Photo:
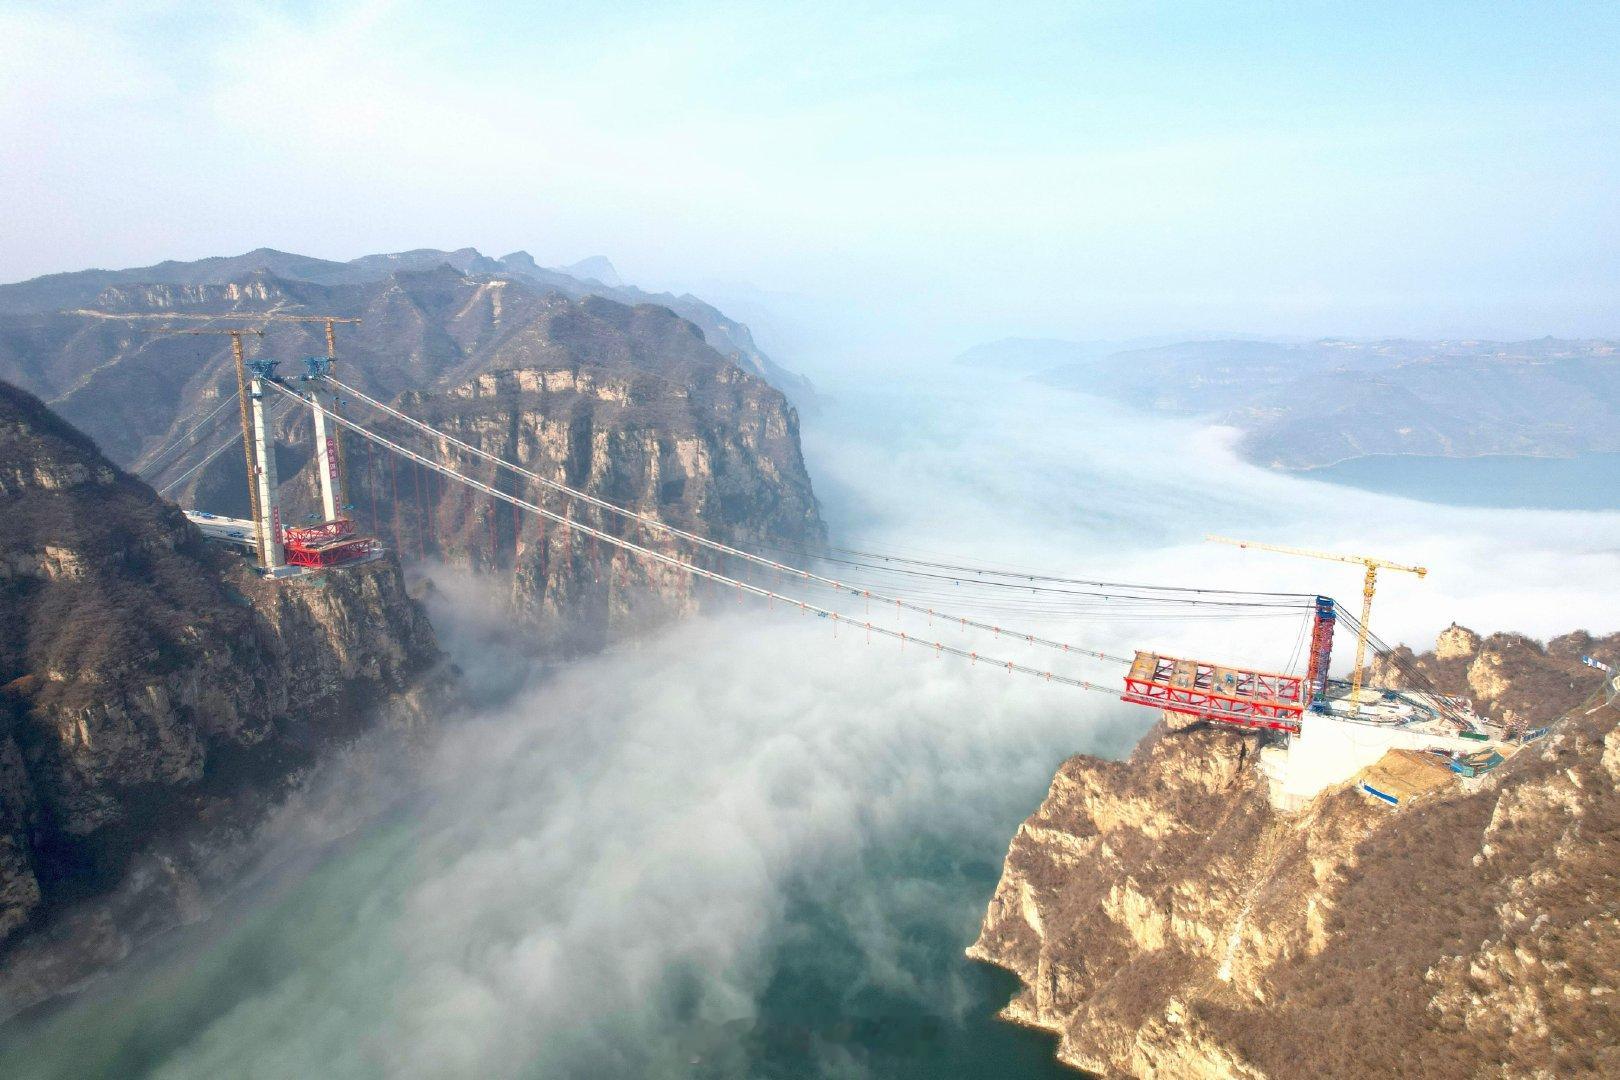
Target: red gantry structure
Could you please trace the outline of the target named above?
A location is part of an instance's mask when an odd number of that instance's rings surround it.
[[[1125,678],[1124,701],[1241,727],[1276,730],[1298,735],[1306,707],[1325,708],[1333,635],[1337,618],[1335,603],[1330,597],[1316,596],[1309,659],[1305,676],[1229,667],[1202,661],[1182,659],[1139,650]]]
[[[1276,730],[1299,734],[1308,680],[1301,676],[1233,668],[1210,663],[1138,651],[1126,677],[1122,700],[1163,710],[1244,727]]]
[[[351,564],[371,558],[380,553],[382,544],[375,538],[358,535],[353,523],[344,517],[307,527],[288,527],[283,530],[285,560],[287,564],[317,569]]]

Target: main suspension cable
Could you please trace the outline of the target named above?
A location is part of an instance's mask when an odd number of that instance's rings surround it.
[[[607,501],[541,475],[448,434],[375,399],[327,375],[320,377],[340,390],[421,432],[567,496],[648,527],[729,556],[885,604],[982,630],[1068,653],[1076,653],[1115,663],[1129,664],[1131,659],[1080,647],[1031,633],[1002,627],[960,615],[940,611],[893,596],[882,594],[743,550],[679,528],[652,517]]]
[[[1090,586],[1118,591],[1128,590],[1161,593],[1182,593],[1195,595],[1236,596],[1315,601],[1314,594],[1244,590],[1115,582],[1057,576],[1020,570],[964,565],[852,548],[828,547],[829,552],[890,564],[899,564],[953,572],[944,576],[960,579],[964,577],[1006,579],[1010,587],[1019,587],[1018,582],[1044,582]],[[766,545],[761,546],[792,551],[792,545]],[[998,585],[1003,582],[984,580],[981,584]],[[871,565],[853,561],[850,565]],[[897,573],[907,572],[896,568]]]
[[[154,454],[138,473],[144,479],[152,479],[163,470],[157,464],[170,455],[212,420],[224,409],[235,401],[238,392],[232,390],[231,394],[204,418],[172,442]]]
[[[903,646],[907,641],[953,656],[1061,684],[1117,696],[1117,691],[1090,681],[1049,671],[912,636],[905,632],[868,621],[852,619],[836,611],[700,567],[585,524],[495,488],[428,457],[405,448],[333,411],[327,417],[363,438],[467,486],[594,539],[717,584],[726,585],[758,597],[796,607],[802,612],[824,617],[899,641]],[[300,395],[276,382],[266,381],[278,391],[306,405],[311,404]],[[807,572],[783,566],[802,577],[810,577]]]
[[[1314,609],[1316,597],[1310,594],[1224,593],[1229,596],[1256,596],[1270,599],[1242,600],[1204,599],[1194,596],[1136,595],[1143,592],[1156,592],[1158,587],[1119,583],[1108,589],[1072,589],[1043,585],[1032,585],[1020,580],[990,580],[958,574],[897,568],[819,555],[821,561],[877,573],[937,581],[949,581],[954,585],[1041,595],[1091,597],[1106,601],[1137,602],[1146,605],[1179,605],[1226,609],[1253,608],[1275,608],[1291,612],[1304,609]],[[1031,576],[1026,581],[1044,580],[1103,585],[1080,580]],[[1222,590],[1204,590],[1214,595]]]
[[[240,434],[233,431],[226,440],[205,456],[202,460],[158,490],[160,495],[167,496],[194,474],[205,467],[221,453],[234,445],[240,445]],[[272,404],[267,415],[267,422],[275,416],[282,403],[278,401]]]

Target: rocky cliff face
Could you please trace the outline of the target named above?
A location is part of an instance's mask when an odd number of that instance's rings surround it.
[[[383,710],[405,718],[439,685],[439,655],[430,627],[392,560],[299,582],[265,583],[239,561],[207,546],[179,512],[104,458],[90,441],[26,393],[0,383],[0,944],[0,995],[11,1008],[44,994],[129,945],[128,928],[106,923],[103,938],[68,959],[55,955],[42,974],[16,942],[24,930],[43,929],[78,902],[116,890],[143,853],[189,831],[203,818],[237,815],[261,803],[323,747],[351,737]],[[161,925],[165,913],[147,909],[145,919]]]
[[[1179,731],[1160,724],[1124,763],[1077,757],[1063,764],[1044,803],[1016,835],[972,955],[1015,972],[1026,987],[1005,1009],[1006,1018],[1058,1033],[1063,1062],[1105,1075],[1260,1077],[1415,1075],[1443,1077],[1615,1075],[1620,1069],[1620,892],[1620,714],[1590,697],[1598,682],[1591,673],[1563,698],[1572,705],[1552,734],[1481,778],[1460,781],[1393,812],[1345,787],[1326,791],[1299,815],[1273,813],[1254,763],[1259,737],[1197,724]],[[1519,676],[1533,681],[1559,660],[1514,638],[1511,660],[1486,664],[1502,682],[1492,700],[1517,701]],[[1427,662],[1446,690],[1463,690],[1443,665],[1469,656],[1467,671],[1498,648],[1451,631]],[[1604,651],[1620,647],[1619,636],[1594,644]]]
[[[799,447],[797,411],[734,347],[747,331],[706,308],[713,335],[665,306],[535,288],[535,270],[510,256],[519,276],[474,252],[414,252],[375,265],[275,263],[299,280],[260,270],[219,282],[104,282],[93,307],[122,312],[337,314],[363,320],[340,328],[338,376],[370,396],[396,404],[467,441],[547,476],[717,539],[815,548],[823,531]],[[495,574],[545,652],[578,653],[693,607],[690,581],[527,519],[349,436],[351,515],[411,561],[427,558]],[[188,449],[163,450],[235,392],[234,373],[223,338],[145,335],[142,325],[64,315],[12,315],[13,332],[0,334],[0,374],[18,369],[106,447],[112,459],[140,469],[158,485],[178,480],[172,498],[217,513],[247,516],[246,482],[240,453],[223,452],[190,477],[184,472],[233,432],[235,408],[226,408]],[[287,522],[301,521],[315,509],[308,414],[289,404],[276,425]],[[326,351],[319,325],[271,322],[272,332],[249,343],[256,353],[284,359],[284,375],[302,372],[298,358]],[[361,407],[350,413],[410,446],[494,481],[497,474]],[[618,521],[570,509],[570,514],[619,534]],[[522,493],[504,471],[501,490]]]
[[[589,302],[557,313],[568,326],[547,325],[530,340],[513,343],[504,365],[440,392],[408,392],[399,402],[404,411],[465,442],[549,479],[682,528],[733,544],[817,547],[824,534],[799,447],[797,417],[782,395],[713,353],[689,324],[660,308]],[[497,575],[543,649],[566,652],[586,651],[692,609],[700,600],[691,577],[576,534],[413,466],[390,463],[353,438],[350,475],[357,515],[403,550]],[[446,457],[498,489],[653,549],[710,564],[704,553],[612,515],[549,493],[541,485],[462,454]],[[383,424],[390,435],[406,436],[405,428]]]
[[[1542,644],[1521,634],[1499,633],[1484,637],[1454,623],[1440,634],[1434,651],[1418,655],[1403,646],[1392,657],[1374,659],[1370,680],[1376,685],[1403,687],[1410,683],[1402,667],[1421,673],[1431,683],[1471,698],[1478,710],[1511,726],[1534,727],[1563,715],[1590,695],[1594,671],[1581,662],[1581,656],[1590,656],[1620,667],[1620,634],[1601,639],[1584,632],[1571,633]]]

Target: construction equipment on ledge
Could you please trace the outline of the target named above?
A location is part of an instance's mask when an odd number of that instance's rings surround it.
[[[277,359],[256,359],[250,363],[251,373],[248,395],[251,404],[256,465],[254,477],[259,492],[253,529],[259,539],[263,572],[269,577],[280,577],[368,561],[381,553],[380,541],[358,535],[352,522],[338,513],[335,491],[337,480],[336,471],[327,467],[330,459],[321,421],[325,414],[313,391],[306,400],[314,412],[317,423],[317,474],[326,520],[304,527],[283,527],[271,423],[265,403],[269,388],[281,389],[282,380],[276,376]]]
[[[265,384],[276,381],[276,360],[253,360],[250,380],[242,341],[243,335],[265,336],[262,328],[164,326],[152,329],[153,334],[230,335],[237,378],[253,538],[262,570],[271,577],[363,561],[381,552],[379,541],[358,536],[344,511],[349,510],[338,430],[328,430],[327,415],[338,411],[342,400],[328,389],[330,403],[321,401],[318,377],[329,375],[336,365],[335,325],[361,323],[356,317],[272,313],[111,313],[81,310],[81,315],[106,319],[211,322],[222,321],[324,323],[327,355],[305,359],[312,388],[308,399],[312,409],[316,449],[315,477],[325,521],[306,528],[282,528],[272,429],[265,412]],[[228,521],[197,512],[193,523]]]
[[[250,412],[243,335],[264,336],[264,330],[243,328],[178,328],[165,326],[153,329],[150,333],[192,335],[227,335],[231,337],[242,432],[242,441],[251,512],[254,522],[260,520],[259,494],[256,476],[254,432]],[[261,541],[257,550],[262,565],[268,565],[268,553]],[[133,315],[128,318],[145,317]]]
[[[1603,673],[1605,677],[1604,690],[1606,703],[1611,706],[1620,707],[1620,674],[1613,666],[1589,656],[1583,655],[1581,659],[1582,663]]]
[[[1365,567],[1362,609],[1357,638],[1357,651],[1351,675],[1351,692],[1352,716],[1359,714],[1362,702],[1363,667],[1366,657],[1371,608],[1379,568],[1411,573],[1421,578],[1426,577],[1427,569],[1419,566],[1411,566],[1373,557],[1327,552],[1206,535],[1206,540],[1241,547],[1360,565]],[[1325,679],[1325,664],[1320,675]]]
[[[73,314],[110,320],[146,320],[210,322],[249,322],[324,323],[327,352],[325,358],[308,358],[312,381],[316,361],[324,361],[320,369],[322,375],[334,372],[336,364],[335,330],[336,324],[361,324],[361,318],[320,314],[260,313],[116,313],[82,310]],[[316,399],[313,420],[316,436],[318,493],[327,521],[338,520],[341,511],[350,508],[346,496],[346,478],[339,431],[327,429],[326,412],[339,410],[342,401],[334,394],[328,406]],[[249,445],[252,436],[240,335],[249,333],[262,337],[263,329],[204,328],[193,329],[165,326],[151,332],[182,334],[230,334],[233,338],[239,392],[242,396],[242,423],[254,520],[260,519],[254,482],[254,457]]]

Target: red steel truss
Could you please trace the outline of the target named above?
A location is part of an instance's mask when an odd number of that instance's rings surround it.
[[[285,559],[288,564],[313,568],[322,568],[349,564],[372,557],[382,551],[381,542],[373,538],[357,536],[352,522],[342,518],[306,527],[288,527],[283,530]]]
[[[297,527],[287,526],[282,532],[287,543],[297,543],[312,546],[337,540],[354,535],[355,529],[353,522],[345,518],[339,518],[309,526]]]
[[[315,548],[309,548],[292,543],[285,544],[284,551],[287,564],[317,568],[329,567],[350,564],[370,557],[381,552],[382,546],[376,538],[358,537],[350,540]]]
[[[1122,700],[1205,719],[1245,727],[1279,730],[1297,734],[1300,730],[1306,680],[1299,676],[1232,668],[1194,660],[1187,660],[1139,651],[1126,678]]]

